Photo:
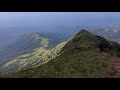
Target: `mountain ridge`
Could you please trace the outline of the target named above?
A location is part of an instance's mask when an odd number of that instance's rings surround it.
[[[82,30],[76,34],[65,43],[62,47],[60,51],[61,54],[51,60],[45,64],[25,70],[22,70],[9,75],[11,76],[9,77],[38,77],[57,78],[73,78],[79,77],[77,78],[84,77],[82,78],[89,77],[109,77],[115,74],[115,69],[110,63],[109,65],[110,59],[111,57],[115,57],[120,58],[118,57],[120,54],[120,45],[117,43],[107,40],[104,38],[91,33],[85,30]]]

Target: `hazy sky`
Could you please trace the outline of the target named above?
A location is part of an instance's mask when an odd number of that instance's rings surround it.
[[[0,27],[15,26],[34,26],[51,25],[67,25],[84,24],[96,24],[96,22],[99,24],[103,23],[107,24],[105,23],[114,24],[112,23],[116,24],[120,23],[120,12],[0,12]]]
[[[56,31],[64,33],[65,31],[69,33],[70,33],[70,30],[76,30],[75,28],[71,28],[73,24],[74,25],[103,25],[108,25],[112,26],[111,25],[115,26],[116,25],[120,26],[120,12],[0,12],[0,46],[4,46],[7,43],[20,36],[20,34],[27,32],[40,31],[38,32],[47,31]],[[67,26],[65,25],[71,26],[69,28],[65,28],[62,26]],[[53,26],[58,26],[56,25],[60,25],[56,28],[56,27],[54,28]],[[17,28],[10,28],[11,26]],[[42,26],[44,27],[41,27]]]

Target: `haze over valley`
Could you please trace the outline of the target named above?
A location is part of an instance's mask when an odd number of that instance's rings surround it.
[[[77,32],[84,27],[84,29],[88,27],[108,27],[120,27],[120,13],[118,12],[113,12],[115,13],[109,12],[73,12],[75,13],[71,12],[1,12],[0,15],[0,46],[2,46],[6,45],[12,41],[13,41],[21,35],[27,32],[37,32],[44,33],[53,32],[65,34],[73,36],[71,35],[73,35]]]
[[[120,70],[118,67],[120,64],[120,13],[118,12],[0,12],[0,77],[7,78],[7,77],[11,78],[15,77],[20,78],[28,77],[47,78],[69,78],[76,77],[80,78],[84,77],[88,78],[101,77],[105,78],[114,77],[120,77]],[[33,73],[38,72],[35,74]]]

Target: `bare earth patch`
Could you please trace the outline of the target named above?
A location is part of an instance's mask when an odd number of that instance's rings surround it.
[[[115,69],[116,72],[114,76],[112,77],[116,78],[120,78],[120,58],[118,57],[111,57],[111,61],[110,59],[112,65]]]

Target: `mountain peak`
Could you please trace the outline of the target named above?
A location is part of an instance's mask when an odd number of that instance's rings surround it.
[[[84,29],[81,29],[80,32],[83,33],[81,32],[85,33],[88,33],[88,31]]]
[[[75,35],[87,35],[89,34],[92,35],[90,34],[94,35],[92,33],[84,29],[82,29]]]
[[[89,50],[94,49],[95,50],[99,49],[103,51],[107,51],[116,50],[119,45],[120,47],[120,45],[117,44],[117,43],[107,40],[103,37],[101,37],[92,33],[87,31],[87,30],[82,29],[81,31],[76,34],[68,41],[63,50],[69,50],[67,49],[72,50]]]
[[[59,77],[82,77],[106,77],[113,75],[113,68],[111,68],[111,64],[109,67],[109,62],[107,61],[111,58],[106,56],[108,55],[103,55],[104,53],[100,53],[102,52],[106,52],[105,53],[106,54],[114,55],[112,57],[115,55],[119,55],[120,57],[120,45],[114,42],[106,40],[105,38],[101,37],[91,33],[86,30],[82,29],[70,39],[66,42],[64,42],[58,45],[54,48],[49,51],[42,48],[36,49],[38,51],[33,52],[30,54],[23,55],[16,59],[4,65],[5,66],[3,70],[4,72],[6,68],[9,72],[12,68],[13,67],[17,67],[20,72],[13,74],[13,76],[15,75],[18,77]],[[31,67],[29,68],[31,69],[26,69],[27,67]],[[116,56],[115,57],[114,61],[116,58]],[[34,68],[30,68],[32,67],[34,67]],[[25,71],[24,70],[22,71],[23,68]],[[21,68],[21,72],[20,70]]]

